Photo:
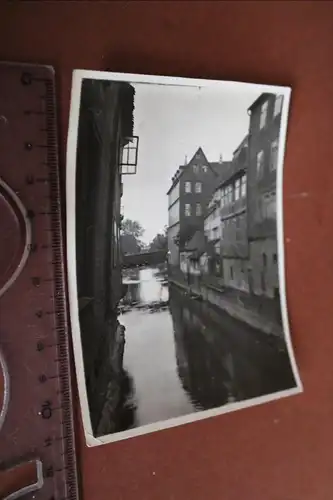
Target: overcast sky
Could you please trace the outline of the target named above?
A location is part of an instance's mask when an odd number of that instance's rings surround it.
[[[200,145],[209,161],[218,161],[221,154],[224,160],[230,160],[234,151],[247,133],[249,121],[247,109],[261,93],[253,89],[243,93],[221,89],[142,84],[135,84],[134,134],[139,136],[138,164],[136,175],[123,175],[124,191],[122,202],[124,216],[140,222],[145,231],[142,239],[148,244],[157,233],[162,231],[168,220],[168,201],[166,193],[171,185],[171,179],[180,165],[184,164],[185,156],[190,160]]]

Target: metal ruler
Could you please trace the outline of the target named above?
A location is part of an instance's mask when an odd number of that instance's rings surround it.
[[[2,408],[0,416],[0,498],[12,500],[19,497],[50,500],[78,499],[69,358],[67,315],[58,169],[56,112],[54,71],[51,67],[0,62],[0,359],[2,370]],[[18,473],[32,467],[33,473]]]

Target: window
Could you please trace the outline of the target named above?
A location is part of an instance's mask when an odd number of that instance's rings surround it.
[[[241,183],[240,179],[237,179],[235,182],[235,201],[237,201],[240,197],[240,181]]]
[[[228,189],[228,203],[231,204],[233,200],[233,187],[230,185]]]
[[[236,241],[237,239],[237,217],[235,217],[231,219],[232,233],[232,237],[233,241]]]
[[[185,216],[191,216],[191,205],[189,204],[185,204]]]
[[[205,174],[206,173],[208,169],[209,168],[205,165],[202,166],[202,170]]]
[[[196,216],[201,216],[202,214],[202,210],[201,205],[200,203],[196,203]]]
[[[242,215],[236,217],[236,231],[235,238],[238,242],[242,240]]]
[[[195,185],[195,192],[197,193],[201,193],[202,191],[202,183],[200,182],[196,182]]]
[[[273,263],[276,264],[277,262],[277,255],[275,252],[273,255]]]
[[[262,149],[257,155],[257,175],[258,177],[262,177],[263,173],[264,163],[264,153]]]
[[[225,223],[224,221],[221,221],[221,238],[223,238]]]
[[[267,115],[268,103],[266,100],[262,105],[261,107],[260,118],[260,129],[262,129],[266,124]]]
[[[231,265],[230,270],[230,280],[233,280],[234,279],[233,272],[233,268]]]
[[[276,194],[274,190],[273,192],[264,194],[262,198],[261,205],[262,217],[265,219],[275,219],[276,217]]]
[[[263,268],[266,269],[267,265],[267,257],[265,253],[264,252],[262,256],[263,260]]]
[[[189,181],[185,182],[185,193],[191,193],[191,183],[192,182]]]
[[[246,174],[242,176],[241,181],[241,198],[246,197]]]
[[[121,147],[120,154],[120,161],[121,173],[122,175],[131,174],[136,174],[137,168],[136,170],[138,158],[138,145],[139,139],[137,135],[132,137],[128,137],[124,138],[121,142],[120,149]]]
[[[280,114],[282,109],[283,97],[282,95],[277,95],[275,99],[274,110],[274,117]]]
[[[226,205],[225,196],[225,191],[223,188],[221,191],[221,208],[222,208]]]
[[[193,171],[194,173],[198,173],[199,168],[198,165],[194,164],[193,167]]]
[[[270,164],[271,170],[276,170],[277,166],[278,148],[278,141],[276,138],[271,144],[271,159]]]

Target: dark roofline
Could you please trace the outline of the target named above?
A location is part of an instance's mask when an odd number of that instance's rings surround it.
[[[217,201],[209,208],[207,208],[206,213],[204,217],[204,221],[208,217],[216,210],[217,206],[216,207]],[[214,192],[215,194],[215,191]]]
[[[216,190],[222,187],[226,184],[228,183],[240,174],[243,175],[246,171],[246,170],[245,166],[243,166],[238,170],[234,171],[230,176],[220,183]]]
[[[234,155],[244,146],[246,141],[248,140],[249,136],[249,134],[247,134],[239,144],[235,150],[233,151],[233,155]]]
[[[239,175],[237,174],[241,174],[243,175],[246,171],[246,170],[245,166],[243,166],[237,170],[230,173],[230,175],[220,182],[214,190],[211,195],[211,199],[216,191],[221,188],[226,184],[230,182],[233,179]]]
[[[175,176],[180,170],[180,172],[177,178],[173,181],[171,186],[165,195],[169,195],[172,190],[177,184],[178,183],[180,178],[183,174],[185,170],[191,163],[199,152],[201,152],[205,158],[207,162],[208,166],[214,174],[216,176],[218,176],[218,174],[208,160],[201,146],[196,150],[196,151],[189,162],[185,165],[180,165],[177,170]],[[216,162],[211,162],[214,163],[218,163]]]
[[[173,181],[171,186],[167,192],[166,194],[169,195],[170,193],[179,181],[180,176],[175,180]]]
[[[258,105],[269,97],[272,96],[276,95],[272,93],[262,93],[250,106],[248,109],[249,112],[254,111],[252,110],[258,106]]]

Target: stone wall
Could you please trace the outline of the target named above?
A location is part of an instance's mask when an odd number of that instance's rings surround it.
[[[251,290],[256,295],[264,295],[273,299],[277,292],[279,285],[278,274],[277,251],[277,243],[275,239],[266,239],[264,240],[258,240],[250,243],[250,259],[249,263],[248,278]]]
[[[248,276],[247,268],[248,266],[248,261],[244,259],[224,258],[223,261],[223,277],[225,285],[231,287],[248,292],[249,291]]]
[[[112,426],[112,409],[116,408],[120,395],[120,378],[124,345],[123,330],[119,324],[117,307],[123,292],[121,272],[121,261],[119,235],[120,229],[120,202],[122,191],[120,165],[119,160],[123,136],[131,135],[133,115],[133,93],[127,84],[85,80],[82,90],[78,137],[76,211],[77,231],[76,235],[78,290],[80,309],[80,324],[87,392],[92,425],[94,433]]]

